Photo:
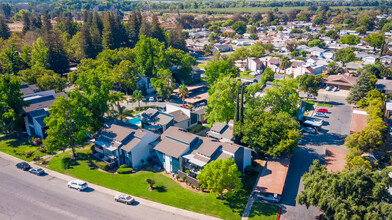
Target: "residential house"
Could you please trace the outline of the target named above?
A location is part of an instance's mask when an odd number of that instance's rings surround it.
[[[217,51],[224,52],[228,52],[233,51],[233,49],[231,45],[229,44],[220,44],[218,45],[213,45],[212,53],[213,52]]]
[[[356,84],[357,79],[358,78],[353,76],[347,75],[343,75],[340,74],[336,75],[331,75],[326,78],[324,78],[323,77],[322,82],[328,86],[331,86],[336,87],[342,90],[348,90],[353,86]]]
[[[385,120],[388,124],[389,123],[390,126],[392,126],[392,102],[391,100],[387,100],[385,104]]]
[[[139,128],[136,126],[114,119],[107,120],[103,127],[94,135],[95,139],[95,151],[98,152],[95,156],[111,165],[111,169],[117,165],[125,164],[130,167],[135,168],[142,166],[144,161],[146,161],[153,151],[153,144],[159,139],[159,135],[147,130]]]
[[[378,79],[376,85],[376,89],[385,94],[392,94],[392,80],[389,80],[385,78],[383,79]]]
[[[26,133],[31,136],[37,135],[41,138],[46,138],[46,133],[47,127],[44,120],[49,114],[49,110],[59,96],[68,97],[64,92],[56,93],[54,89],[52,90],[43,91],[39,92],[34,86],[22,86],[21,92],[23,93],[23,100],[30,105],[23,107],[23,116],[25,124]]]
[[[377,56],[370,54],[362,52],[356,52],[355,56],[358,60],[362,60],[365,64],[374,64],[377,58]]]
[[[310,49],[306,50],[308,54],[309,53],[312,57],[313,56],[321,57],[321,56],[325,51],[324,49],[317,47],[311,47],[313,48],[308,48]]]
[[[332,59],[334,57],[334,53],[332,51],[329,51],[325,52],[320,56],[325,58],[328,59]]]
[[[143,76],[144,77],[140,77],[139,81],[137,82],[137,86],[138,90],[142,91],[143,96],[144,95],[148,95],[153,93],[154,91],[154,89],[152,85],[149,77]]]
[[[141,117],[142,128],[151,131],[158,133],[161,133],[165,131],[169,127],[174,125],[174,118],[172,115],[168,114],[162,112],[157,110],[158,109],[149,108],[141,114],[142,119]]]
[[[268,59],[267,64],[266,66],[268,67],[276,73],[279,72],[280,68],[279,69],[280,62],[280,58],[278,57],[270,57],[272,58]]]
[[[177,127],[179,127],[183,129],[187,129],[194,126],[198,123],[198,115],[189,109],[185,108],[180,105],[172,103],[167,103],[166,106],[166,114],[169,114],[173,116],[173,125]]]
[[[258,58],[248,58],[247,61],[247,70],[249,70],[253,72],[261,72],[264,68],[262,61]]]
[[[353,30],[340,30],[339,33],[340,36],[349,35],[354,35],[358,36],[359,34],[359,33]]]
[[[365,65],[361,63],[350,62],[345,64],[347,72],[352,72],[359,71],[357,70],[361,68]]]
[[[217,122],[211,127],[210,131],[207,132],[207,136],[218,140],[222,142],[232,142],[233,140],[233,136],[234,122],[232,119],[228,124]]]
[[[182,129],[174,126],[172,126],[163,133],[161,137],[161,142],[156,145],[155,150],[159,160],[167,172],[173,173],[177,174],[180,169],[188,169],[193,177],[199,174],[201,169],[209,162],[219,159],[233,158],[241,172],[245,171],[245,167],[251,164],[251,149],[231,143],[218,141],[207,137],[202,137],[189,133]]]
[[[381,57],[379,58],[381,59],[379,59],[382,64],[387,67],[390,67],[392,64],[392,56],[386,55]]]

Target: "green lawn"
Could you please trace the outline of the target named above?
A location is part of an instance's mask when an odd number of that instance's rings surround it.
[[[39,147],[34,146],[28,144],[14,136],[10,135],[12,136],[6,136],[0,137],[0,151],[24,160],[28,161],[32,161],[36,156],[37,154],[40,158],[41,157],[48,154],[41,152],[38,151]],[[28,154],[32,154],[29,157]]]
[[[248,78],[253,78],[256,76],[248,74],[252,71],[246,71],[244,72],[240,72],[240,77],[241,79]]]
[[[330,103],[317,103],[318,106],[325,107],[331,107],[334,106]]]
[[[270,204],[268,204],[260,202],[254,202],[249,218],[249,219],[262,220],[260,219],[267,220],[276,220],[278,219],[279,209],[280,209],[278,206]]]
[[[305,107],[305,111],[309,111],[314,109],[314,107],[313,107],[315,103],[315,101],[313,100],[308,100],[304,99],[303,101],[306,103]]]
[[[187,190],[165,175],[158,173],[143,171],[131,174],[125,174],[121,175],[102,172],[96,169],[95,162],[90,153],[90,150],[77,150],[79,156],[77,161],[72,161],[72,166],[68,169],[64,170],[62,166],[62,158],[70,154],[70,152],[63,153],[57,155],[49,162],[48,167],[53,170],[76,177],[77,178],[115,190],[168,205],[184,209],[218,217],[225,219],[240,219],[256,177],[257,176],[247,176],[243,177],[243,181],[244,189],[230,196],[227,196],[226,200],[219,200],[215,195],[208,193],[198,193]],[[146,178],[151,178],[155,180],[156,184],[156,190],[149,192]]]

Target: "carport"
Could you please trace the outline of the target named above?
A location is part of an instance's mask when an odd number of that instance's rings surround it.
[[[327,170],[330,171],[334,172],[341,171],[345,168],[346,161],[345,157],[346,159],[347,150],[342,148],[340,148],[326,147],[325,159],[326,165]]]
[[[291,155],[288,154],[278,159],[269,159],[266,163],[259,178],[256,186],[255,191],[263,193],[268,193],[282,195],[285,184],[285,182],[290,163]]]

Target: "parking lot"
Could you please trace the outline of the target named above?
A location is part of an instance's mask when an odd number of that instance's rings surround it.
[[[315,107],[318,108],[328,108],[327,118],[319,118],[324,120],[324,124],[317,134],[313,134],[305,133],[300,145],[292,157],[281,204],[283,205],[281,219],[295,220],[310,219],[314,219],[321,212],[315,207],[311,207],[307,210],[305,206],[298,205],[295,199],[297,195],[303,188],[303,186],[301,178],[305,172],[307,172],[314,159],[318,159],[324,162],[326,147],[339,148],[345,148],[343,147],[345,137],[349,135],[352,113],[352,105],[347,104],[345,99],[346,95],[346,91],[340,92],[332,92],[320,91],[317,100],[320,101],[325,101],[325,96],[328,96],[328,101],[334,106],[330,107]]]

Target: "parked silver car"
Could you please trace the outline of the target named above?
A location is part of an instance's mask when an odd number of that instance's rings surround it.
[[[276,194],[268,193],[262,193],[258,196],[259,198],[260,199],[272,202],[279,202],[280,200],[280,196]]]
[[[127,204],[132,204],[135,200],[132,196],[125,194],[121,194],[116,196],[114,197],[116,198],[114,198],[116,202],[121,202]]]
[[[45,173],[45,172],[42,168],[36,167],[37,168],[33,168],[29,170],[29,172],[34,174],[38,176],[44,175]]]

